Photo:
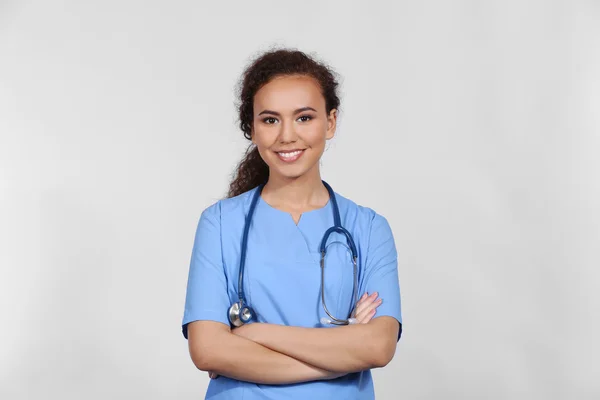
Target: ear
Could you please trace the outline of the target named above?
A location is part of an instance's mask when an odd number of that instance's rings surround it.
[[[252,126],[250,134],[251,136],[251,142],[254,144],[256,144],[255,141],[254,129]]]
[[[326,139],[329,140],[333,138],[335,134],[337,122],[337,109],[332,109],[329,114],[327,118],[328,122],[327,126]]]

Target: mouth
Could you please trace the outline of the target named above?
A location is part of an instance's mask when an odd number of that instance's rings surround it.
[[[278,155],[279,159],[287,163],[290,163],[295,161],[299,159],[303,154],[305,150],[306,149],[295,149],[297,150],[284,151],[274,152]]]

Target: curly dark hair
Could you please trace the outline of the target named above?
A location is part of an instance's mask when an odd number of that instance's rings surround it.
[[[276,49],[263,53],[253,60],[246,68],[239,83],[238,92],[238,99],[239,125],[246,139],[251,140],[251,135],[253,120],[253,106],[254,96],[261,87],[277,77],[289,75],[305,75],[314,78],[319,84],[325,100],[327,115],[333,109],[339,109],[338,80],[334,71],[327,65],[301,51],[293,49]],[[234,197],[267,182],[269,175],[269,168],[260,155],[257,148],[252,144],[247,149],[245,155],[238,165],[230,184],[227,197]]]

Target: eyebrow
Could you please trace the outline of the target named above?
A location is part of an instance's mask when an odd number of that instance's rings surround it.
[[[301,107],[303,108],[296,109],[293,114],[297,114],[302,112],[311,110],[312,111],[316,112],[316,110],[314,108],[310,107]],[[257,115],[259,116],[265,114],[271,114],[277,116],[281,116],[280,113],[274,111],[268,110],[264,110]]]

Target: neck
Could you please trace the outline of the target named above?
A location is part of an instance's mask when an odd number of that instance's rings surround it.
[[[315,208],[324,206],[329,201],[329,194],[326,187],[323,185],[318,168],[314,174],[310,171],[306,174],[296,178],[288,178],[280,176],[270,175],[268,180],[261,194],[264,200],[273,205],[298,210]]]

